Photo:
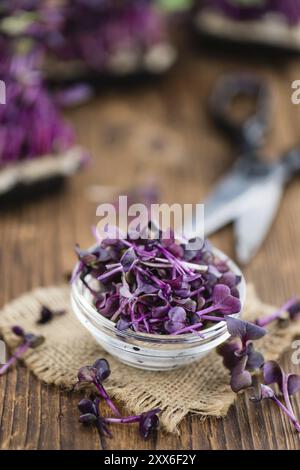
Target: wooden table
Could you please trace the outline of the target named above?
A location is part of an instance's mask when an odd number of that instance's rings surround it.
[[[91,226],[97,222],[96,207],[98,203],[109,201],[116,192],[155,181],[161,188],[163,201],[185,203],[198,201],[207,191],[211,185],[229,166],[235,156],[229,143],[218,134],[211,124],[206,111],[207,97],[216,78],[222,73],[246,68],[258,72],[270,82],[274,96],[273,128],[266,146],[266,155],[273,156],[300,141],[300,107],[291,104],[291,81],[300,78],[300,63],[298,58],[284,59],[265,56],[260,59],[244,50],[242,55],[214,52],[204,48],[200,52],[190,48],[184,54],[171,74],[160,80],[138,83],[120,88],[107,87],[90,103],[68,113],[78,132],[79,141],[92,151],[95,163],[88,170],[73,178],[65,191],[28,204],[21,204],[0,214],[1,260],[1,305],[34,287],[62,283],[75,262],[73,247],[77,241],[84,248],[92,243]],[[300,449],[300,439],[291,429],[290,425],[269,402],[254,407],[246,397],[240,396],[225,420],[209,419],[202,423],[198,416],[188,416],[180,426],[180,436],[169,435],[162,432],[146,443],[140,440],[132,427],[118,427],[113,440],[100,439],[94,429],[85,429],[78,423],[77,398],[40,382],[23,366],[19,365],[0,381],[0,448],[5,449],[252,449]],[[261,297],[266,301],[280,304],[295,292],[300,293],[300,233],[299,212],[300,184],[295,181],[288,189],[270,235],[257,256],[244,270],[247,280],[254,282]],[[231,256],[235,256],[232,229],[227,228],[212,237],[212,241]],[[287,369],[291,369],[291,350],[288,350],[282,362]],[[300,413],[299,395],[295,410]]]

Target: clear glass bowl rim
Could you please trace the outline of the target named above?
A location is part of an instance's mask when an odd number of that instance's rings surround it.
[[[211,340],[227,331],[226,322],[222,321],[200,332],[202,336],[191,333],[176,335],[157,335],[146,333],[135,332],[132,330],[118,331],[115,327],[115,323],[98,313],[96,309],[86,298],[80,291],[86,289],[78,277],[71,285],[71,295],[78,306],[79,305],[84,312],[85,316],[94,321],[99,328],[104,327],[118,337],[128,340],[141,341],[151,343],[159,342],[161,344],[205,343],[207,340]],[[246,284],[244,276],[240,269],[234,261],[217,248],[213,247],[212,251],[219,259],[227,261],[230,270],[241,277],[241,281],[238,287],[241,304],[241,309],[239,313],[232,315],[234,317],[239,317],[243,309],[246,296]],[[76,272],[79,263],[77,263],[73,272]]]

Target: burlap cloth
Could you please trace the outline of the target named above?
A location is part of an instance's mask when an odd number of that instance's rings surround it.
[[[171,432],[177,431],[177,426],[187,413],[196,413],[203,417],[211,416],[224,417],[236,397],[229,387],[229,375],[222,365],[222,360],[214,351],[198,362],[180,369],[164,372],[143,371],[123,365],[109,356],[112,373],[107,382],[107,388],[112,396],[124,403],[129,413],[139,413],[153,407],[159,406],[162,410],[161,421],[164,428]],[[28,351],[24,357],[25,364],[38,378],[47,383],[69,388],[76,382],[77,371],[80,366],[92,364],[95,359],[108,356],[81,325],[71,312],[69,301],[69,286],[37,289],[20,297],[7,305],[0,313],[0,330],[8,346],[13,349],[17,344],[17,339],[11,332],[11,325],[18,324],[27,331],[43,334],[46,338],[45,343],[35,350]],[[300,334],[300,322],[295,322],[286,328],[279,328],[275,325],[269,328],[269,334],[257,343],[258,348],[265,354],[266,359],[276,359],[291,343],[294,337]],[[243,314],[244,318],[250,320],[273,312],[275,308],[261,302],[256,295],[253,286],[248,286],[247,299]],[[36,325],[41,303],[55,309],[67,309],[67,314],[54,318],[52,322],[45,325]]]

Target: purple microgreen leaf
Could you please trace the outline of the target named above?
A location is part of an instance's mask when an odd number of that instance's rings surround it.
[[[261,368],[264,364],[265,360],[263,354],[262,354],[254,349],[254,345],[252,343],[248,343],[246,351],[247,351],[247,364],[246,366],[247,370],[252,371],[260,370]]]
[[[124,316],[122,314],[116,324],[116,326],[117,330],[122,331],[124,331],[128,329],[131,325],[131,321],[127,318]]]
[[[110,367],[108,362],[106,359],[102,358],[95,361],[94,365],[93,363],[93,368],[96,369],[97,373],[97,380],[101,381],[102,382],[108,378],[110,374]]]
[[[238,363],[240,359],[237,355],[236,353],[241,350],[241,344],[240,342],[232,341],[232,340],[227,342],[220,345],[217,349],[218,354],[223,357],[223,364],[227,369],[232,370]]]
[[[40,312],[40,316],[38,320],[37,321],[38,324],[45,324],[51,321],[53,317],[53,312],[48,307],[44,306],[42,306]]]
[[[24,332],[23,328],[17,325],[12,327],[12,331],[16,336],[23,337],[25,336],[25,332]]]
[[[165,322],[165,328],[170,334],[174,333],[178,330],[184,328],[186,320],[186,311],[181,307],[174,307],[169,310],[168,314],[169,320]]]
[[[240,300],[233,296],[231,294],[230,288],[226,285],[222,284],[218,284],[214,287],[213,294],[213,300],[217,308],[224,314],[232,314],[240,312],[241,308],[241,304]]]
[[[196,311],[197,307],[197,303],[196,301],[191,299],[192,298],[188,298],[184,299],[176,299],[175,302],[179,305],[184,307],[185,311],[192,312],[194,313]],[[199,321],[199,318],[198,319]]]
[[[137,260],[137,255],[136,257],[135,251],[133,247],[131,247],[127,249],[121,258],[120,261],[121,264],[125,273],[129,271]]]
[[[60,316],[66,313],[66,311],[64,310],[59,310],[55,311],[44,305],[43,305],[40,310],[39,319],[38,317],[37,324],[46,324],[52,320],[54,316]]]
[[[81,413],[86,414],[97,414],[97,410],[95,410],[95,407],[93,401],[89,399],[82,399],[78,404],[78,408]]]
[[[80,383],[93,383],[96,378],[97,370],[94,368],[90,366],[84,366],[80,368],[77,375],[78,381]]]
[[[231,379],[230,383],[232,390],[236,393],[237,393],[242,390],[249,388],[252,384],[252,377],[250,373],[250,372],[245,369],[247,361],[247,356],[245,356],[240,359],[236,366],[232,369],[231,374]]]
[[[130,287],[128,283],[125,278],[126,277],[123,277],[122,284],[121,288],[120,286],[119,294],[123,297],[130,299],[134,297],[132,292],[130,291]]]
[[[281,391],[282,389],[283,377],[283,372],[281,368],[276,361],[268,361],[264,364],[263,369],[264,382],[266,385],[277,384],[279,387]]]
[[[149,438],[152,433],[158,428],[159,423],[159,419],[157,415],[160,411],[160,409],[157,409],[142,413],[140,417],[139,430],[141,436],[145,439]]]
[[[228,331],[232,337],[237,337],[241,339],[245,338],[247,333],[247,325],[245,321],[241,320],[228,316],[226,320]]]
[[[222,284],[226,285],[231,289],[235,287],[236,287],[237,283],[238,285],[240,281],[240,276],[238,276],[235,274],[231,272],[225,272],[221,277],[219,281]]]
[[[107,435],[109,437],[113,437],[109,430],[106,423],[104,418],[100,414],[100,408],[99,410],[100,403],[100,399],[96,398],[92,400],[86,399],[81,400],[78,405],[79,411],[84,414],[79,416],[79,421],[84,424],[89,425],[95,425],[98,430],[99,434]]]
[[[233,337],[237,337],[241,338],[242,342],[245,343],[250,340],[257,340],[261,338],[266,335],[266,330],[252,323],[232,317],[226,317],[227,327],[229,332]]]
[[[293,395],[297,393],[300,389],[300,376],[296,374],[289,374],[287,381],[287,383],[288,391],[289,395]]]
[[[246,322],[246,336],[247,340],[258,340],[265,336],[267,332],[266,330],[250,322]]]
[[[103,294],[102,298],[96,301],[95,305],[97,309],[100,314],[107,318],[111,318],[112,315],[119,309],[120,303],[120,298],[119,294],[113,294],[109,295],[109,293],[104,293],[106,294]]]

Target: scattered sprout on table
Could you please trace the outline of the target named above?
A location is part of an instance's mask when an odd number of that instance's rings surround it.
[[[103,386],[102,382],[108,378],[110,374],[110,367],[108,361],[103,358],[95,361],[92,366],[85,366],[79,369],[78,374],[78,380],[77,384],[93,384],[96,388],[101,398],[103,398],[114,413],[115,417],[102,417],[100,409],[101,400],[99,397],[87,399],[82,399],[78,404],[79,411],[82,413],[79,418],[79,421],[84,424],[92,424],[96,426],[99,433],[112,438],[112,434],[109,429],[109,424],[124,424],[139,423],[139,432],[142,437],[146,439],[156,430],[159,424],[159,420],[158,416],[160,409],[158,408],[147,411],[137,415],[122,417],[120,412],[108,395]]]
[[[260,318],[256,320],[256,324],[262,327],[267,326],[276,321],[281,325],[284,326],[291,321],[300,320],[300,301],[297,297],[293,297],[286,302],[277,310],[271,314],[265,317]]]
[[[120,412],[110,398],[103,385],[103,381],[104,381],[109,377],[110,373],[110,368],[108,363],[106,359],[99,359],[91,366],[84,366],[79,369],[78,374],[78,383],[74,386],[85,384],[92,384],[96,387],[98,392],[102,398],[104,398],[108,405],[116,416],[121,416]]]
[[[29,349],[34,349],[39,347],[43,343],[45,339],[43,336],[25,332],[22,327],[17,325],[12,327],[12,331],[17,337],[21,338],[22,342],[14,352],[10,359],[7,362],[7,363],[0,367],[0,376],[5,374],[9,368],[21,358],[25,353]]]
[[[223,364],[230,372],[231,379],[230,381],[231,389],[236,393],[251,387],[255,390],[255,396],[250,399],[254,402],[258,402],[264,399],[271,399],[291,421],[297,431],[300,432],[300,425],[293,409],[290,397],[295,394],[300,390],[300,376],[296,374],[286,374],[276,361],[271,361],[265,362],[264,355],[254,349],[253,341],[260,339],[268,332],[256,323],[251,323],[234,318],[228,317],[227,322],[228,329],[232,337],[229,341],[219,347],[218,352],[223,358]],[[283,397],[284,403],[282,403],[270,385],[276,385]],[[285,304],[284,311],[287,305],[291,305],[291,301]],[[272,321],[279,316],[273,315]],[[296,305],[295,300],[293,306]]]
[[[52,321],[53,318],[57,316],[61,316],[65,314],[66,312],[66,310],[54,310],[44,305],[42,305],[40,310],[39,313],[39,317],[37,321],[37,324],[46,324]]]

